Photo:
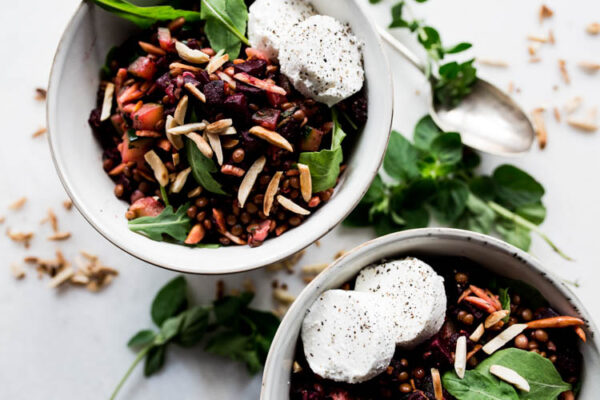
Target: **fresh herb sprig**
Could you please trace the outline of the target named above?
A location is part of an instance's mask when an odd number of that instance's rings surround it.
[[[471,43],[463,42],[448,47],[443,45],[439,32],[433,27],[426,25],[424,21],[416,19],[407,19],[405,11],[408,6],[406,1],[402,0],[394,5],[391,10],[392,20],[388,28],[405,28],[416,34],[417,39],[426,51],[427,59],[425,71],[427,77],[433,81],[434,101],[451,107],[456,105],[467,95],[471,92],[471,88],[476,80],[476,69],[473,65],[473,59],[461,63],[453,61],[446,63],[442,63],[446,55],[455,54],[462,52],[472,47]],[[420,4],[427,0],[415,0]]]
[[[462,145],[460,133],[441,131],[429,116],[425,116],[417,124],[414,131],[413,144],[398,132],[392,132],[383,165],[386,176],[379,174],[358,206],[344,222],[349,226],[373,226],[378,236],[401,230],[428,226],[431,214],[442,224],[487,234],[494,231],[508,242],[527,251],[531,243],[531,232],[537,233],[562,257],[569,259],[539,228],[546,215],[546,209],[541,201],[545,191],[542,185],[527,173],[512,165],[500,165],[491,176],[477,174],[475,170],[481,160],[476,152]]]
[[[118,384],[110,398],[115,399],[119,391],[131,373],[140,362],[145,359],[144,375],[148,377],[160,370],[165,362],[166,350],[169,344],[176,344],[183,347],[191,347],[203,341],[207,352],[223,356],[244,363],[251,374],[257,373],[264,364],[271,343],[279,324],[279,319],[271,313],[248,308],[254,294],[246,292],[236,296],[227,296],[215,301],[209,306],[190,306],[187,297],[187,284],[185,278],[180,276],[167,283],[157,294],[152,303],[151,316],[159,330],[141,330],[132,337],[127,344],[130,348],[139,349],[134,361]]]

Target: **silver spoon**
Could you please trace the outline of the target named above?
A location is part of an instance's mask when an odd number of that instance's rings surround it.
[[[526,152],[530,149],[534,140],[535,130],[530,120],[524,112],[509,96],[492,84],[482,79],[477,79],[470,94],[465,97],[457,106],[451,108],[438,104],[430,97],[429,111],[433,119],[442,130],[460,132],[463,143],[471,147],[488,153],[500,155],[513,155]],[[383,28],[377,27],[380,36],[425,75],[425,65],[404,45]]]

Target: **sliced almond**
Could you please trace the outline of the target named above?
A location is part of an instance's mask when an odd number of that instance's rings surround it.
[[[303,274],[316,275],[320,274],[322,271],[326,269],[329,265],[328,263],[322,263],[318,264],[314,264],[308,265],[302,267],[301,270]]]
[[[454,368],[457,375],[460,379],[463,379],[465,374],[466,369],[466,365],[467,359],[466,360],[467,350],[467,344],[465,336],[460,336],[457,340],[455,354]]]
[[[207,62],[211,59],[209,55],[199,50],[190,48],[181,42],[176,40],[175,47],[178,54],[183,60],[193,63],[198,64],[202,64]]]
[[[248,170],[245,175],[240,185],[238,192],[238,201],[242,209],[246,201],[258,176],[263,169],[266,162],[265,156],[261,156],[256,160]]]
[[[291,144],[282,136],[276,132],[272,131],[260,126],[255,126],[250,128],[249,132],[254,135],[270,143],[275,146],[282,148],[288,151],[293,152],[293,148]]]
[[[148,151],[150,152],[145,153],[144,158],[150,166],[154,172],[154,176],[161,186],[166,186],[169,182],[168,175],[168,171],[163,162],[153,150]]]
[[[232,119],[222,119],[217,121],[216,121],[207,125],[205,129],[206,133],[219,133],[232,126],[233,122]]]
[[[176,166],[178,166],[180,162],[180,154],[178,153],[173,153],[172,156],[173,165]]]
[[[296,361],[294,361],[293,366],[293,373],[297,373],[302,372],[303,369],[302,368],[300,364]]]
[[[558,61],[559,65],[559,69],[563,79],[566,84],[570,84],[570,79],[566,66],[566,61],[563,59],[559,59]]]
[[[111,112],[114,94],[115,85],[110,82],[106,84],[104,95],[103,103],[101,111],[100,121],[104,121],[111,116]]]
[[[310,213],[311,212],[298,205],[291,200],[281,195],[278,195],[277,198],[278,203],[285,208],[290,211],[300,215],[309,215]]]
[[[216,71],[224,65],[229,59],[229,55],[225,54],[221,55],[217,54],[211,58],[207,66],[206,67],[206,71],[210,74],[214,73]]]
[[[11,210],[18,210],[22,208],[25,204],[27,201],[27,197],[22,197],[20,198],[9,205],[8,208]]]
[[[222,136],[227,135],[233,135],[237,134],[237,130],[232,126],[218,133]]]
[[[293,303],[295,301],[296,297],[294,296],[289,292],[285,289],[279,288],[275,288],[273,291],[273,298],[277,301],[284,304],[289,305]]]
[[[438,400],[444,400],[442,383],[439,371],[437,368],[431,368],[430,372],[431,372],[433,386],[435,399]]]
[[[470,336],[469,339],[474,342],[478,342],[484,334],[485,330],[483,323],[480,323]]]
[[[494,312],[487,317],[484,322],[484,328],[487,329],[495,325],[509,315],[511,313],[507,310],[501,310]]]
[[[80,270],[79,270],[71,277],[70,282],[74,284],[81,285],[86,285],[90,283],[90,278],[84,273]]]
[[[300,173],[300,181],[301,193],[304,200],[307,204],[309,202],[312,196],[312,182],[310,170],[309,166],[301,163],[297,163],[297,167]]]
[[[175,149],[179,150],[183,148],[184,146],[183,138],[177,135],[172,134],[168,131],[178,125],[172,115],[168,115],[166,119],[165,128],[168,141],[172,144]]]
[[[186,182],[188,177],[191,172],[191,167],[188,167],[178,173],[174,181],[171,186],[171,189],[172,193],[180,193]]]
[[[194,85],[190,82],[184,83],[184,87],[195,97],[199,100],[204,103],[206,102],[206,98],[204,94]]]
[[[532,113],[533,120],[535,131],[540,149],[545,149],[547,142],[547,132],[546,128],[543,114],[544,110],[543,108],[536,108]]]
[[[500,379],[513,385],[519,389],[525,392],[530,392],[530,386],[528,382],[520,375],[515,371],[509,368],[499,365],[494,364],[490,366],[489,371],[492,375],[494,375]]]
[[[22,266],[20,264],[16,263],[12,263],[10,266],[11,272],[14,278],[18,280],[22,279],[26,276],[26,272]]]
[[[488,355],[493,353],[497,350],[502,347],[513,339],[521,333],[527,328],[527,324],[513,324],[503,331],[498,335],[485,344],[482,349]]]
[[[267,187],[263,201],[263,212],[265,216],[269,216],[273,203],[274,198],[279,186],[280,180],[283,174],[282,171],[277,171],[273,176],[270,181]]]
[[[568,117],[567,122],[571,127],[587,132],[594,132],[598,129],[598,125],[595,123],[591,121],[575,119],[576,118],[569,118]]]
[[[197,67],[177,62],[176,62],[169,64],[169,68],[171,72],[172,75],[174,71],[177,72],[181,73],[183,71],[188,71],[197,73],[198,72],[202,71],[202,68]]]
[[[73,268],[69,266],[67,266],[63,269],[57,274],[48,282],[47,287],[51,288],[55,288],[61,285],[66,282],[72,278],[75,272]]]
[[[531,34],[527,36],[527,40],[542,43],[546,43],[550,41],[549,37],[548,36],[544,36]]]
[[[33,232],[14,232],[9,229],[8,228],[6,233],[9,238],[13,241],[19,243],[24,243],[25,247],[28,248],[30,244],[31,239],[35,236]]]
[[[218,164],[221,165],[223,164],[223,152],[219,135],[216,133],[210,133],[206,132],[206,135],[209,143],[217,159]]]
[[[592,35],[596,35],[600,33],[600,23],[596,22],[592,23],[591,23],[586,26],[586,32]]]
[[[238,139],[230,138],[226,138],[228,139],[224,139],[222,143],[222,147],[226,149],[230,149],[235,147],[239,144],[239,140]]]
[[[32,137],[35,138],[39,137],[48,131],[46,127],[41,127],[32,133]]]
[[[188,192],[187,197],[189,198],[193,198],[198,196],[202,193],[203,189],[201,186],[197,186],[197,187]]]
[[[244,240],[233,234],[227,231],[220,231],[221,234],[230,240],[234,243],[240,245],[245,245],[246,243]]]
[[[167,130],[167,133],[174,135],[185,135],[194,132],[203,131],[207,125],[203,122],[196,122],[194,123],[189,123],[184,125],[178,126],[173,127]]]
[[[141,41],[138,42],[138,43],[141,49],[150,54],[159,55],[157,56],[162,56],[166,55],[166,51],[162,49],[149,43]]]
[[[191,132],[185,135],[194,142],[203,155],[208,158],[212,158],[213,154],[213,151],[206,139],[202,136],[195,132]]]
[[[552,17],[554,13],[552,9],[551,9],[545,5],[542,5],[540,8],[539,15],[540,23],[543,22],[544,19]]]
[[[216,74],[219,78],[227,83],[232,89],[236,89],[236,83],[230,76],[223,72],[219,71],[217,71]]]
[[[187,95],[184,95],[179,101],[174,112],[173,118],[178,125],[183,125],[185,121],[184,121],[188,106],[188,104],[189,100]]]
[[[494,59],[487,59],[477,58],[477,62],[480,64],[488,66],[504,68],[508,67],[509,65],[508,63],[502,60]]]
[[[47,239],[53,241],[60,241],[69,239],[71,237],[71,233],[69,232],[57,232],[52,235],[48,236]]]
[[[567,114],[571,114],[577,110],[580,106],[582,104],[583,100],[580,96],[576,96],[568,101],[564,106],[564,108]]]
[[[600,63],[594,62],[583,61],[578,63],[578,66],[587,72],[591,73],[596,72],[600,69]]]

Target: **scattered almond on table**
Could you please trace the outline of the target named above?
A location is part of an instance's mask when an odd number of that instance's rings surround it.
[[[32,240],[34,236],[34,232],[15,232],[8,228],[6,232],[7,236],[13,241],[19,243],[24,243],[25,248],[29,248],[31,240]]]
[[[47,96],[47,92],[46,89],[40,88],[36,88],[35,91],[35,100],[40,101],[45,101]]]
[[[27,197],[22,197],[12,203],[8,206],[9,209],[15,211],[20,209],[25,205],[27,201]]]
[[[540,23],[542,23],[545,19],[553,17],[554,11],[544,4],[540,7],[539,14]]]
[[[46,133],[47,132],[47,128],[45,127],[40,127],[40,128],[33,132],[32,137],[35,138],[39,137]]]
[[[532,111],[533,124],[540,149],[545,149],[547,142],[547,132],[543,114],[545,108],[539,107]]]
[[[592,35],[598,35],[600,32],[600,23],[596,22],[592,23],[591,23],[586,26],[586,32]]]

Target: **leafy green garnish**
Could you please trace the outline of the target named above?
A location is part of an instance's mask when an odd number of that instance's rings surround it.
[[[221,184],[213,178],[212,173],[217,172],[217,167],[212,159],[210,159],[203,155],[192,140],[186,139],[185,145],[188,162],[192,169],[192,174],[196,181],[200,185],[205,189],[213,193],[226,195],[227,193],[222,188]]]
[[[503,288],[499,289],[499,300],[501,304],[503,310],[507,310],[510,313],[511,307],[511,302],[509,294],[509,289],[507,288]],[[510,318],[510,314],[503,319],[504,322],[508,322],[509,318]]]
[[[167,21],[182,17],[188,22],[194,22],[202,20],[200,12],[175,9],[173,7],[166,5],[141,7],[124,0],[90,0],[94,3],[104,9],[134,23],[142,28],[148,28],[158,21]]]
[[[163,210],[161,214],[155,217],[142,217],[131,220],[128,224],[130,230],[144,234],[153,240],[159,241],[163,240],[163,235],[167,235],[178,241],[184,241],[191,227],[191,221],[186,212],[189,205],[185,204],[179,207],[175,213],[172,206],[168,206]]]
[[[453,396],[459,400],[517,400],[520,398],[514,388],[509,384],[493,377],[488,374],[483,374],[474,370],[467,370],[462,380],[453,371],[445,373],[442,378],[443,387]]]
[[[249,41],[244,35],[248,18],[248,14],[246,6],[243,0],[202,0],[201,13],[202,18],[206,20],[205,32],[213,48],[220,50],[224,50],[232,60],[238,56],[241,48],[241,44],[249,45]]]
[[[173,343],[183,347],[192,347],[206,339],[205,351],[245,363],[249,372],[255,374],[264,364],[268,351],[280,321],[274,314],[248,308],[254,294],[245,292],[237,296],[230,296],[214,301],[211,306],[196,306],[188,307],[186,278],[179,276],[167,283],[158,293],[152,302],[151,313],[154,322],[158,328],[158,332],[151,330],[140,330],[127,342],[128,346],[139,350],[134,361],[118,384],[109,399],[113,400],[128,377],[138,364],[145,358],[144,374],[147,377],[159,371],[165,363],[166,350],[169,344]]]
[[[419,121],[414,130],[414,145],[397,131],[392,132],[383,165],[384,174],[380,174],[360,203],[344,223],[350,226],[373,226],[378,235],[401,230],[428,226],[431,214],[441,223],[486,234],[496,232],[506,241],[525,250],[529,250],[532,232],[538,233],[560,255],[568,259],[539,228],[545,217],[546,210],[542,203],[544,192],[543,186],[527,173],[512,165],[501,165],[489,176],[475,174],[480,158],[470,150],[462,145],[460,134],[441,131],[427,115]]]
[[[299,158],[299,163],[305,164],[309,166],[311,175],[313,192],[320,192],[335,186],[340,169],[340,165],[343,160],[343,153],[341,143],[346,136],[339,123],[336,110],[331,108],[333,124],[331,145],[330,149],[324,149],[317,152],[301,152]]]

